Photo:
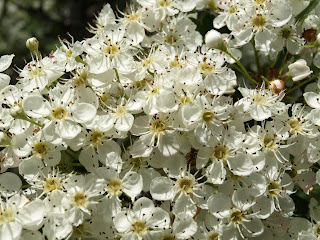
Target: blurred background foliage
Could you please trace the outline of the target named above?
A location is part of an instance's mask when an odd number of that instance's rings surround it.
[[[31,37],[35,37],[40,41],[40,45],[39,49],[43,55],[48,55],[51,51],[56,49],[56,46],[60,46],[58,36],[62,39],[66,38],[70,39],[66,33],[70,33],[75,39],[80,41],[93,35],[86,30],[88,23],[92,24],[96,15],[105,4],[109,3],[116,12],[117,7],[121,10],[125,9],[127,0],[0,0],[0,56],[14,53],[15,57],[12,65],[21,68],[25,65],[25,61],[30,61],[31,57],[28,50],[25,46],[26,40]],[[11,72],[7,72],[11,75],[16,75]]]
[[[52,51],[56,49],[56,46],[60,46],[58,36],[62,39],[67,38],[70,42],[71,40],[67,33],[73,36],[75,41],[80,41],[93,35],[87,31],[88,24],[93,24],[95,17],[105,4],[109,3],[116,13],[117,9],[124,11],[129,2],[133,2],[136,0],[0,0],[0,56],[7,54],[15,54],[11,68],[5,72],[12,76],[13,83],[18,74],[13,71],[12,66],[21,69],[25,66],[25,62],[29,62],[31,58],[29,51],[25,45],[26,40],[31,37],[36,37],[40,43],[39,49],[43,56],[47,56]],[[204,36],[206,32],[212,28],[213,12],[208,9],[197,13],[196,17],[191,19],[197,24],[197,30]]]

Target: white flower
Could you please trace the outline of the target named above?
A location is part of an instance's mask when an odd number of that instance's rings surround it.
[[[246,190],[238,189],[233,194],[231,199],[226,195],[220,193],[214,194],[209,198],[208,203],[209,211],[216,217],[220,219],[224,219],[226,223],[226,228],[233,233],[229,233],[235,236],[239,233],[242,238],[251,237],[255,237],[260,235],[264,232],[264,227],[261,221],[251,209],[255,204],[255,199],[249,196]]]
[[[298,81],[303,79],[309,76],[313,71],[310,71],[310,69],[307,64],[307,63],[304,59],[300,59],[295,62],[291,64],[288,66],[289,72],[288,71],[289,76],[291,76],[293,81]]]
[[[30,202],[24,195],[16,194],[6,201],[0,199],[0,240],[19,240],[23,228],[30,230],[36,230],[40,228],[42,224],[43,219],[45,212],[44,203],[39,199]]]
[[[0,61],[0,72],[2,72],[9,68],[10,64],[11,65],[13,57],[16,55],[12,54],[10,55],[5,55],[1,56]],[[8,74],[0,73],[0,90],[9,85],[10,81],[10,76],[6,75]]]
[[[113,219],[114,224],[118,232],[122,235],[122,239],[133,240],[139,240],[151,238],[151,239],[162,231],[169,228],[170,221],[168,213],[162,209],[158,207],[154,207],[153,201],[145,197],[142,197],[136,201],[133,205],[132,209],[119,212]]]
[[[284,90],[278,94],[274,94],[270,89],[264,89],[264,85],[260,89],[249,89],[240,87],[238,88],[244,98],[240,99],[235,105],[241,107],[243,111],[247,111],[254,120],[258,121],[262,121],[272,116],[272,114],[276,114],[281,112],[286,109],[286,105],[281,101],[285,95]]]
[[[209,31],[208,31],[205,36],[205,43],[207,47],[212,48],[220,48],[223,44],[223,38],[221,33],[213,29]]]
[[[86,103],[75,103],[74,90],[71,86],[67,84],[65,85],[57,84],[57,86],[49,92],[49,96],[50,102],[45,99],[41,96],[37,95],[32,95],[24,99],[22,106],[25,111],[30,117],[37,118],[47,117],[52,121],[49,121],[45,127],[45,133],[51,136],[56,133],[62,138],[71,139],[78,135],[81,131],[81,126],[77,123],[84,123],[89,121],[93,119],[96,113],[96,109],[93,105]]]
[[[64,190],[66,194],[61,201],[62,204],[67,211],[65,216],[68,220],[70,222],[77,226],[83,223],[84,219],[89,215],[90,216],[93,205],[97,204],[97,198],[102,196],[104,181],[103,179],[99,179],[92,175],[76,175],[70,174],[68,181],[64,186]]]
[[[176,131],[171,128],[169,120],[169,115],[160,114],[160,115],[152,117],[150,116],[141,116],[136,118],[133,126],[131,130],[130,130],[133,135],[140,136],[138,140],[136,140],[132,146],[130,153],[133,157],[149,157],[154,147],[157,147],[161,153],[165,156],[170,156],[176,154],[179,150],[181,146],[181,139],[179,135]]]

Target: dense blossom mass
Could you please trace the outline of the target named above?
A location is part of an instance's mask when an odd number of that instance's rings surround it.
[[[31,37],[26,43],[32,58],[23,68],[15,68],[19,75],[14,85],[6,73],[0,74],[0,240],[40,240],[85,239],[158,240],[188,239],[203,240],[282,239],[313,240],[320,239],[320,164],[320,34],[320,7],[315,0],[135,0],[123,11],[113,12],[109,4],[105,5],[89,28],[93,37],[80,41],[59,38],[61,45],[47,56],[39,51],[39,41]],[[199,15],[212,13],[214,29],[201,34]],[[0,57],[0,72],[8,70],[14,58],[13,54]]]

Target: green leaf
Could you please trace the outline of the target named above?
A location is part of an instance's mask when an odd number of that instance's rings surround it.
[[[298,21],[302,21],[303,22],[304,20],[311,11],[319,4],[320,0],[312,0],[308,6],[300,13],[296,16],[296,20]]]

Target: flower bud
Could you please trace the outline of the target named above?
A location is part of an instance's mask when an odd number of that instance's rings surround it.
[[[33,38],[29,38],[26,42],[26,46],[32,53],[36,53],[38,52],[39,42],[35,37],[31,37]]]
[[[221,33],[213,29],[209,31],[208,31],[205,36],[205,43],[207,47],[217,49],[221,49],[222,51],[222,48],[226,46],[224,46],[223,38]]]
[[[319,47],[320,45],[320,32],[317,36],[316,41],[316,43]]]
[[[312,72],[308,66],[307,67],[307,63],[304,59],[300,59],[293,63],[288,66],[289,72],[288,71],[289,76],[291,76],[293,81],[298,81],[303,79],[309,76]]]
[[[269,84],[269,89],[271,89],[274,94],[278,94],[283,90],[285,89],[285,85],[283,81],[281,80],[276,79],[272,81]]]

